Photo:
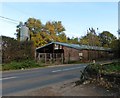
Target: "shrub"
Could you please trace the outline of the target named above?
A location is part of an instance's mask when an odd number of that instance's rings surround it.
[[[29,41],[28,43],[28,41],[24,42],[20,42],[13,38],[8,37],[4,36],[2,36],[2,63],[10,63],[12,61],[20,61],[30,59],[34,59],[34,53],[35,49],[33,45],[33,42]]]
[[[114,62],[110,64],[107,64],[103,65],[103,72],[106,73],[120,73],[120,62]]]

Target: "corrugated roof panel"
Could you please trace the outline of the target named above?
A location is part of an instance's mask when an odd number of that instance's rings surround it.
[[[76,44],[71,44],[58,42],[52,42],[44,46],[36,48],[36,49],[40,49],[49,45],[53,44],[57,44],[68,47],[77,49],[81,50],[84,49],[97,50],[112,50],[110,48],[106,48],[95,46],[82,45]]]

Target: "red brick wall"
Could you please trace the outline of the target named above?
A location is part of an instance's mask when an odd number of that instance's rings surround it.
[[[69,48],[64,46],[63,48],[64,50],[64,54],[65,62],[73,61],[77,61],[80,60],[79,57],[79,50],[77,50],[73,48]]]
[[[99,58],[98,55],[98,51],[88,50],[78,50],[73,48],[65,47],[64,45],[63,50],[64,48],[64,54],[65,62],[68,63],[70,61],[80,61],[80,58],[79,53],[83,53],[82,59],[83,63],[85,61],[87,61]]]
[[[83,54],[83,61],[87,61],[88,59],[88,50],[81,50],[81,51]]]
[[[92,50],[81,50],[83,54],[83,61],[87,61],[95,59],[95,60],[100,57],[98,57],[98,54],[99,56],[98,51]]]
[[[76,49],[63,46],[64,52],[64,58],[65,58],[64,62],[68,63],[70,61],[80,61],[80,58],[79,53],[83,53],[83,57],[82,61],[89,61],[101,59],[108,58],[108,53],[104,51],[89,50],[78,50]]]

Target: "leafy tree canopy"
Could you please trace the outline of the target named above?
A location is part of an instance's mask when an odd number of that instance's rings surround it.
[[[99,34],[100,41],[102,46],[105,47],[112,47],[110,46],[112,42],[113,41],[117,39],[113,34],[108,31],[103,31],[103,32]]]
[[[101,46],[99,37],[97,35],[95,29],[91,28],[90,27],[88,31],[87,29],[87,34],[84,36],[80,38],[80,44],[94,46]]]
[[[35,47],[43,46],[44,45],[52,41],[65,42],[67,41],[66,36],[65,32],[64,34],[65,29],[64,26],[63,26],[61,21],[54,21],[50,22],[52,21],[48,21],[44,24],[46,25],[42,24],[42,23],[39,19],[31,18],[29,18],[25,23],[26,25],[29,29],[30,37],[30,41],[31,39],[34,43]],[[18,40],[20,40],[20,27],[18,24],[17,29],[17,33],[16,35]]]

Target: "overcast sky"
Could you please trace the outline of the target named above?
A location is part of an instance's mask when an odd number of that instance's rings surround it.
[[[2,16],[16,20],[18,20],[14,23],[13,23],[10,21],[6,21],[6,19],[4,19],[0,18],[0,35],[3,35],[12,37],[16,38],[15,37],[14,33],[16,33],[16,25],[19,24],[19,21],[26,22],[29,17],[33,17],[37,19],[40,19],[43,24],[44,24],[48,21],[62,21],[62,23],[64,26],[66,30],[65,32],[67,36],[72,37],[72,36],[77,37],[83,36],[85,35],[88,28],[92,27],[96,29],[98,28],[100,29],[96,32],[99,33],[103,31],[109,31],[115,35],[116,36],[118,36],[117,32],[118,28],[118,3],[116,2],[74,2],[65,2],[67,3],[59,2],[44,3],[40,2],[25,2],[21,3],[15,2],[17,3],[12,2],[8,3],[9,2],[4,2],[6,3],[2,3],[2,13],[0,16]]]

